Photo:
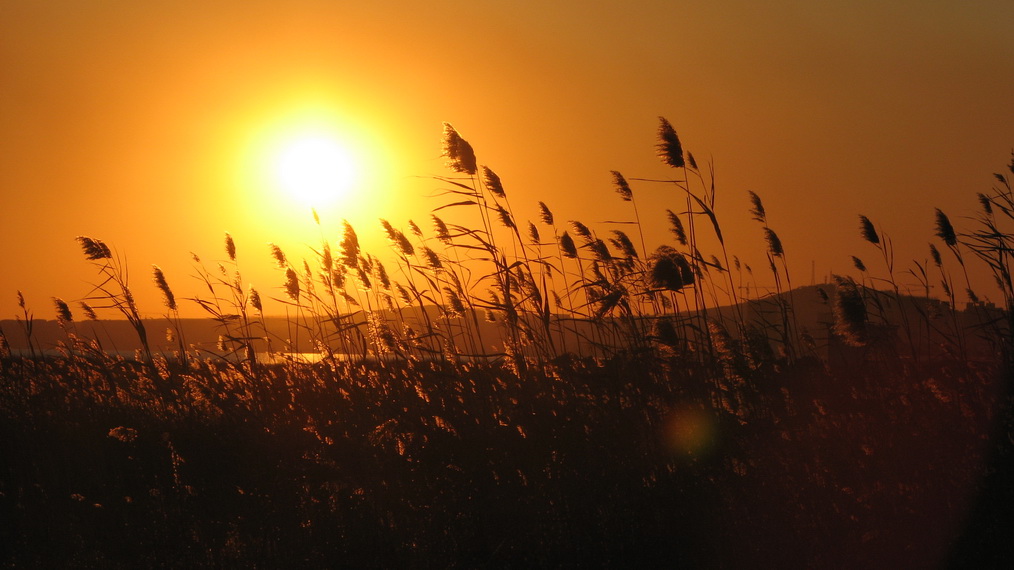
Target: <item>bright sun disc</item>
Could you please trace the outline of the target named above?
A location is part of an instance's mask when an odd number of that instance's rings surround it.
[[[273,172],[276,183],[292,198],[310,206],[319,207],[335,202],[348,192],[357,182],[358,174],[355,161],[350,152],[336,138],[323,134],[302,134],[294,137],[280,144],[274,159]]]

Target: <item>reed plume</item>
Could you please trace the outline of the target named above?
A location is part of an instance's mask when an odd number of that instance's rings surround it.
[[[300,287],[298,277],[295,271],[290,267],[286,269],[286,281],[284,286],[287,296],[293,301],[298,301],[300,294]]]
[[[858,257],[852,255],[853,264],[856,269],[861,272],[866,272],[867,269],[862,260]]]
[[[236,262],[236,246],[233,237],[227,232],[225,235],[225,249],[230,261]]]
[[[875,245],[880,244],[880,238],[872,222],[864,215],[860,215],[860,232],[863,239]]]
[[[577,251],[575,243],[567,231],[564,231],[559,238],[560,246],[563,256],[569,258],[577,258]]]
[[[477,171],[477,165],[474,152],[470,144],[460,136],[453,126],[446,122],[443,124],[444,130],[443,143],[444,155],[448,160],[447,167],[453,171],[470,175],[475,175]]]
[[[617,171],[611,171],[614,183],[617,192],[623,201],[632,201],[633,197],[632,191],[628,183],[621,173]]]
[[[554,217],[552,212],[544,202],[540,201],[539,200],[538,205],[540,209],[540,217],[541,221],[547,225],[552,226],[554,225]]]
[[[347,220],[343,220],[343,238],[340,244],[342,260],[343,265],[350,269],[356,267],[360,249],[360,244],[356,233],[353,227]]]
[[[775,257],[781,257],[784,255],[784,251],[781,240],[774,231],[767,227],[764,227],[765,237],[768,246],[768,250],[771,255]]]
[[[671,210],[666,209],[670,225],[670,230],[674,235],[679,244],[685,246],[687,245],[687,235],[684,227],[678,215]]]
[[[431,215],[431,218],[434,224],[437,239],[445,244],[449,244],[451,240],[450,232],[446,224],[442,219],[435,215]]]
[[[60,298],[54,296],[53,301],[55,306],[57,319],[60,324],[62,325],[73,321],[73,317],[70,309],[67,303]]]
[[[748,191],[748,192],[752,206],[750,213],[753,219],[763,224],[767,224],[766,216],[766,212],[759,195],[752,191]]]
[[[153,264],[153,280],[156,286],[163,294],[163,299],[165,306],[174,312],[178,309],[175,297],[167,282],[162,270],[159,266]]]
[[[528,222],[528,233],[530,240],[533,245],[538,245],[540,242],[540,234],[538,229],[536,225],[532,222]]]
[[[942,260],[941,255],[935,245],[931,243],[929,247],[931,257],[934,263],[938,267],[942,267]]]
[[[610,240],[617,249],[625,256],[629,258],[637,258],[638,254],[631,240],[625,233],[620,230],[612,230],[612,232],[615,236],[615,238]]]
[[[276,264],[279,269],[284,269],[288,266],[288,262],[286,256],[279,246],[273,243],[269,243],[269,247],[271,251],[271,254],[274,259]]]
[[[957,238],[956,233],[946,214],[938,208],[935,210],[936,222],[936,234],[947,246],[952,248],[956,246],[957,242]]]
[[[76,239],[80,244],[87,260],[94,261],[113,258],[111,252],[105,243],[100,240],[91,238],[84,236],[78,236]]]
[[[252,286],[250,286],[249,291],[249,296],[248,298],[251,306],[256,310],[261,313],[263,313],[263,309],[261,297],[258,291]]]
[[[483,178],[487,188],[495,195],[500,198],[504,198],[506,197],[502,182],[500,178],[493,170],[486,166],[482,166]]]
[[[648,269],[649,281],[652,287],[674,291],[679,291],[695,282],[694,272],[683,255],[670,246],[663,245],[657,248],[655,252],[648,258]]]
[[[663,117],[659,117],[660,124],[658,131],[658,140],[657,149],[658,155],[662,162],[674,168],[680,168],[685,166],[685,161],[681,144],[677,134],[668,120]]]
[[[94,310],[88,303],[84,302],[79,302],[79,305],[86,318],[89,320],[97,320],[97,316]]]
[[[571,226],[575,233],[577,235],[586,241],[592,241],[592,233],[590,229],[584,224],[579,221],[574,220],[570,222]]]
[[[850,278],[835,275],[836,289],[834,307],[834,322],[833,329],[835,333],[839,335],[846,344],[857,347],[865,346],[866,340],[867,308],[861,293],[855,281]]]
[[[423,238],[423,233],[421,229],[414,221],[410,219],[407,223],[409,227],[411,233],[418,238]]]

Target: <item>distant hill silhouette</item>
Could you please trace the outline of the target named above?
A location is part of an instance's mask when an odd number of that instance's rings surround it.
[[[887,328],[892,342],[907,343],[909,339],[923,352],[930,353],[935,350],[958,350],[956,330],[962,331],[965,351],[972,357],[989,359],[993,353],[984,324],[1003,313],[991,305],[981,304],[951,314],[945,301],[930,298],[902,295],[900,304],[895,301],[893,294],[867,289],[869,321],[875,327]],[[833,360],[837,351],[839,357],[865,357],[865,352],[842,347],[830,330],[834,320],[833,311],[835,284],[820,284],[800,287],[789,292],[746,301],[737,305],[707,308],[707,318],[725,324],[732,337],[737,336],[736,321],[742,316],[745,322],[762,330],[775,331],[782,321],[780,305],[791,307],[790,322],[796,338],[802,333],[812,339],[820,357]],[[32,337],[37,349],[51,350],[67,339],[68,331],[84,339],[93,339],[106,351],[130,352],[141,348],[135,331],[126,320],[104,320],[71,322],[65,330],[57,321],[36,319],[33,323]],[[288,339],[298,352],[313,352],[313,348],[307,341],[308,335],[294,326],[292,318],[275,316],[258,319],[251,336],[271,339],[271,350],[283,351]],[[180,326],[187,345],[197,350],[214,351],[220,335],[243,336],[234,324],[229,331],[211,319],[189,318],[180,320]],[[143,320],[152,351],[169,354],[178,347],[177,341],[167,339],[167,331],[174,329],[173,323],[165,317]],[[466,315],[473,325],[477,322],[487,351],[498,352],[502,346],[502,332],[497,323],[489,323],[481,316],[473,320],[472,315]],[[12,349],[20,351],[28,348],[23,323],[10,319],[0,321],[0,327]],[[422,317],[418,309],[403,309],[403,316],[418,323]],[[392,326],[397,324],[396,314],[387,311],[380,313]],[[428,316],[435,321],[441,318],[439,308],[427,307]],[[268,350],[267,342],[259,341],[257,350]],[[352,318],[361,324],[365,317],[361,313]],[[768,332],[777,347],[778,334]]]

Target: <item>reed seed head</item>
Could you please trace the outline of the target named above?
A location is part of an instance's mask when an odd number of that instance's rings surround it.
[[[638,256],[637,252],[630,238],[625,233],[620,230],[612,230],[612,232],[615,236],[615,239],[611,240],[614,245],[625,257],[632,258],[637,258]]]
[[[936,220],[936,235],[943,240],[946,245],[950,247],[955,247],[957,243],[957,237],[954,229],[945,213],[938,208],[935,210]]]
[[[836,283],[835,301],[833,306],[834,316],[833,331],[839,335],[846,344],[857,347],[865,346],[867,342],[866,337],[867,311],[864,299],[855,281],[850,278],[834,275]]]
[[[573,259],[577,257],[577,249],[575,243],[567,231],[564,231],[560,236],[559,240],[561,251],[564,257]]]
[[[576,235],[580,237],[587,242],[592,240],[592,233],[588,227],[579,221],[573,220],[570,224]]]
[[[284,253],[279,246],[273,243],[269,243],[269,248],[271,249],[271,253],[276,263],[277,267],[283,269],[288,267],[288,262],[286,257]]]
[[[880,238],[872,222],[864,215],[860,215],[860,232],[862,237],[867,241],[875,245],[880,244]]]
[[[453,171],[470,175],[475,175],[477,171],[477,165],[475,156],[471,145],[460,136],[453,126],[445,122],[443,125],[444,129],[443,142],[444,156],[448,158],[447,166]]]
[[[678,215],[671,210],[667,209],[667,213],[670,224],[670,230],[674,235],[678,243],[685,246],[687,245],[687,236],[683,225]]]
[[[236,258],[236,248],[234,240],[231,235],[227,232],[225,235],[225,246],[226,252],[230,260],[231,261],[235,262]]]
[[[500,178],[493,170],[486,166],[482,166],[483,175],[483,179],[487,188],[496,196],[499,198],[504,198],[506,197],[502,182]]]
[[[77,236],[77,240],[81,246],[87,259],[92,261],[104,259],[111,259],[112,255],[110,249],[100,240],[91,238],[84,236]]]
[[[290,267],[286,269],[286,277],[285,290],[290,299],[294,301],[298,301],[300,293],[300,289],[298,277],[295,271]]]
[[[447,225],[442,219],[435,215],[431,215],[435,230],[438,240],[446,244],[450,243],[451,237]]]
[[[54,296],[53,301],[55,306],[57,319],[61,325],[73,321],[73,317],[71,312],[67,303],[60,298]]]
[[[528,232],[530,240],[533,245],[538,245],[540,242],[540,234],[538,229],[536,225],[532,222],[528,222]]]
[[[505,227],[512,229],[517,229],[509,213],[501,205],[497,204],[497,213],[502,225]]]
[[[419,227],[413,220],[409,220],[408,225],[411,233],[417,237],[422,239],[423,233]]]
[[[442,269],[443,265],[441,260],[436,252],[429,247],[423,246],[422,251],[428,267],[435,270]]]
[[[97,316],[93,308],[88,304],[84,302],[80,302],[79,305],[86,318],[89,320],[97,320]]]
[[[170,288],[167,282],[163,272],[157,265],[153,265],[153,279],[156,286],[163,294],[163,301],[167,308],[173,311],[176,311],[178,307],[173,293]]]
[[[612,258],[605,243],[601,239],[597,239],[590,240],[587,245],[592,251],[595,259],[602,262],[609,262]]]
[[[554,225],[554,217],[551,211],[545,203],[539,200],[538,204],[540,209],[540,215],[541,221],[547,225],[552,226]]]
[[[852,256],[854,266],[858,271],[863,272],[867,271],[866,267],[861,259],[855,256]]]
[[[966,293],[968,296],[970,301],[974,304],[979,304],[980,300],[975,292],[970,288],[966,288]]]
[[[613,177],[613,181],[617,192],[623,201],[632,201],[633,197],[632,191],[628,183],[621,173],[617,171],[610,171]]]
[[[780,239],[774,231],[767,227],[764,228],[765,234],[765,239],[767,243],[769,253],[775,257],[783,257],[784,253],[783,247]]]
[[[391,281],[384,265],[379,259],[374,258],[374,272],[377,279],[383,289],[387,290],[391,290]]]
[[[465,307],[456,291],[450,288],[445,286],[443,290],[447,302],[444,309],[448,317],[454,318],[462,316],[465,311]]]
[[[251,285],[249,289],[249,294],[248,298],[251,306],[259,312],[263,313],[262,301],[259,292]]]
[[[752,191],[748,191],[752,207],[750,211],[753,219],[763,224],[767,224],[766,216],[766,212],[759,195]]]
[[[978,193],[977,197],[981,205],[983,210],[986,215],[993,215],[992,203],[989,197],[982,193]]]
[[[678,291],[694,283],[695,279],[694,273],[684,256],[671,247],[662,245],[648,258],[648,268],[649,282],[652,287],[674,291]]]
[[[659,142],[657,146],[658,155],[662,162],[674,168],[680,168],[685,166],[682,146],[676,132],[668,120],[663,117],[659,117],[660,124],[658,131],[658,136]]]
[[[325,242],[322,249],[321,256],[321,265],[326,273],[330,273],[333,267],[333,260],[330,243]]]
[[[934,244],[930,243],[929,246],[931,258],[933,259],[934,263],[937,267],[942,267],[942,260],[941,255],[939,251]]]
[[[342,263],[349,268],[356,266],[360,250],[359,240],[353,227],[347,220],[343,220],[343,238],[340,245],[341,249]]]

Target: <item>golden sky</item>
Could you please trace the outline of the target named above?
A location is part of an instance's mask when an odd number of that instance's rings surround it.
[[[431,0],[423,2],[34,0],[0,2],[0,226],[6,267],[0,274],[0,319],[16,315],[16,291],[21,289],[38,318],[53,318],[51,296],[80,300],[94,275],[73,238],[80,234],[102,239],[128,260],[133,288],[144,312],[157,316],[162,310],[149,270],[158,263],[180,298],[195,294],[190,251],[212,265],[224,256],[223,233],[235,236],[244,278],[272,297],[284,279],[272,266],[267,243],[276,242],[297,259],[321,238],[308,209],[264,182],[264,149],[285,130],[322,126],[339,133],[367,170],[348,199],[320,210],[323,232],[337,241],[342,218],[349,219],[378,255],[386,251],[377,220],[382,217],[403,228],[410,218],[427,228],[429,210],[441,204],[433,176],[446,174],[440,154],[441,123],[449,120],[503,180],[518,219],[537,219],[537,200],[544,200],[562,220],[577,219],[590,225],[622,215],[624,205],[612,191],[610,170],[632,177],[669,177],[653,150],[658,116],[667,116],[700,163],[713,162],[717,178],[718,210],[731,252],[756,268],[764,267],[762,229],[749,218],[748,189],[763,197],[770,224],[782,238],[796,285],[851,270],[851,254],[882,274],[876,251],[859,237],[857,215],[866,214],[895,240],[899,271],[927,258],[936,206],[956,220],[975,212],[975,192],[986,192],[1014,148],[1014,5],[1007,0],[953,1],[622,1],[512,2]],[[651,245],[667,241],[665,209],[680,207],[661,186],[634,185]]]

